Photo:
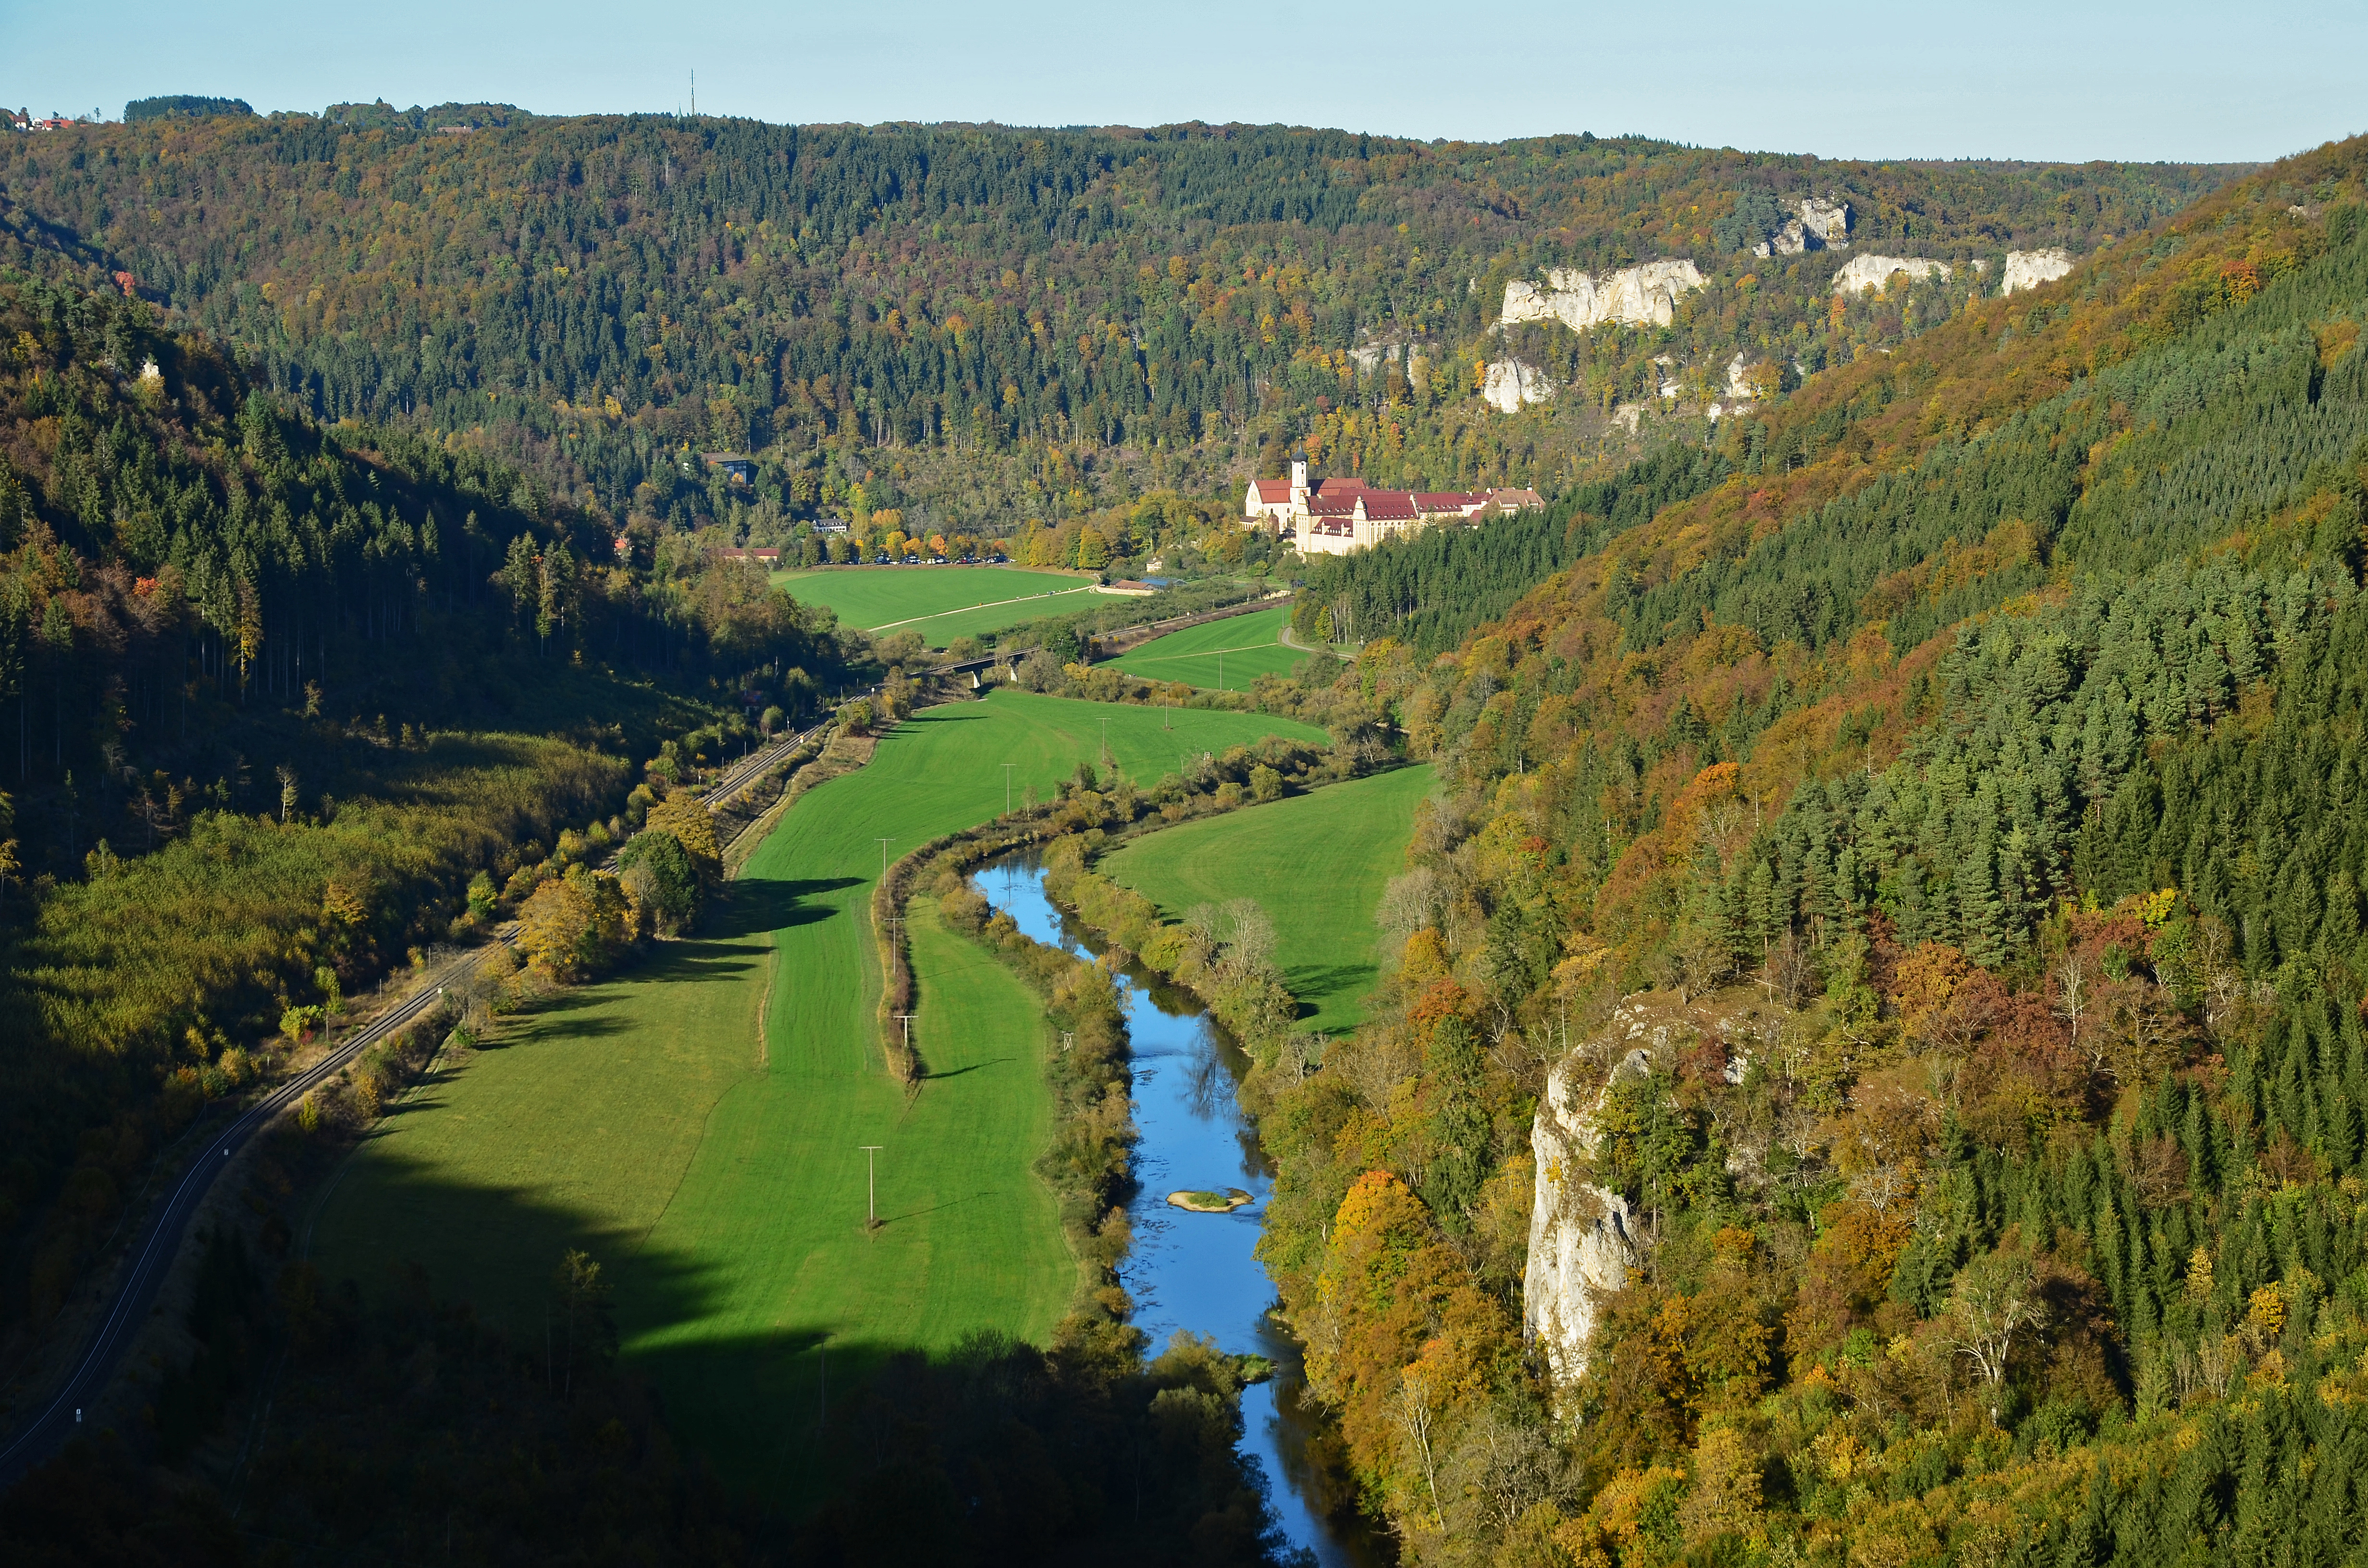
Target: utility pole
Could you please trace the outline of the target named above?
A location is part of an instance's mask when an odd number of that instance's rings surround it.
[[[874,1155],[885,1146],[860,1146],[867,1153],[867,1230],[877,1230],[879,1223],[876,1214],[876,1183],[874,1177]]]
[[[1013,763],[1008,762],[1001,765],[1006,774],[1006,801],[1005,815],[1009,816],[1011,810],[1012,773]]]
[[[909,1059],[911,1054],[910,1039],[910,1023],[916,1015],[893,1015],[904,1023],[904,1044]]]
[[[1103,717],[1099,721],[1101,730],[1100,756],[1101,765],[1107,768],[1110,765],[1110,758],[1107,743],[1107,727],[1109,721],[1107,717]]]
[[[882,847],[882,868],[881,878],[884,884],[887,869],[887,846],[894,840],[889,836],[879,836],[877,840]]]
[[[1218,653],[1221,692],[1226,689],[1224,677],[1223,665],[1224,651],[1219,649]]]

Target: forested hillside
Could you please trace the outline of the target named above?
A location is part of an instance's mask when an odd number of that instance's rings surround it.
[[[1834,299],[1827,284],[1844,252],[1759,259],[1749,254],[1807,194],[1850,201],[1853,245],[1965,262],[2043,244],[2083,253],[2180,208],[2228,172],[2194,166],[1839,163],[1580,136],[1493,145],[1402,142],[1343,132],[1234,127],[1044,131],[981,127],[795,127],[662,118],[541,119],[513,112],[398,114],[339,106],[327,116],[152,119],[0,146],[0,192],[265,365],[270,381],[316,415],[453,434],[525,465],[562,501],[684,521],[768,498],[788,513],[918,507],[935,524],[1051,522],[1166,487],[1204,494],[1304,442],[1318,461],[1390,483],[1564,485],[1631,440],[1606,410],[1658,394],[1666,359],[1715,387],[1737,351],[1789,379],[1897,343],[1964,309],[1968,289],[1941,284]],[[1710,278],[1668,327],[1487,331],[1513,278],[1691,256]],[[1572,391],[1510,419],[1478,401],[1479,367],[1510,346]],[[686,455],[718,449],[763,456],[757,492],[735,494]]]
[[[753,574],[681,540],[629,539],[622,558],[606,521],[551,501],[536,483],[483,455],[376,426],[316,425],[259,389],[207,337],[169,324],[147,302],[0,269],[0,843],[1,1003],[10,1018],[0,1060],[0,1316],[7,1338],[47,1319],[161,1143],[199,1107],[260,1071],[260,1051],[449,930],[472,876],[506,880],[615,826],[643,763],[670,741],[683,767],[738,753],[750,728],[734,699],[746,689],[791,710],[812,705],[846,657],[835,632]]]
[[[1319,1073],[1266,1077],[1264,1134],[1282,1170],[1264,1245],[1367,1497],[1424,1562],[2123,1562],[2340,1556],[2358,1551],[2368,1256],[2358,1201],[2368,1068],[2360,709],[2368,675],[2368,375],[2358,335],[2368,288],[2368,141],[2282,163],[2115,246],[2064,286],[1987,302],[1722,430],[1704,483],[1635,527],[1602,494],[1530,531],[1474,529],[1378,550],[1317,572],[1298,612],[1379,640],[1330,692],[1269,695],[1393,717],[1452,781],[1383,907],[1397,954],[1389,1016],[1330,1048]],[[1636,1252],[1600,1305],[1584,1375],[1557,1385],[1523,1332],[1523,1264],[1538,1199],[1555,1226],[1622,1205]],[[1590,1131],[1577,1167],[1534,1168],[1531,1119],[1554,1067]],[[1444,655],[1424,631],[1562,551],[1570,563]]]

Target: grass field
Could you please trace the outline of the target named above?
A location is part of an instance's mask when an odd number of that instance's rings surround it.
[[[1184,824],[1134,840],[1099,864],[1104,873],[1150,898],[1172,919],[1197,904],[1247,896],[1256,899],[1275,921],[1286,986],[1314,1014],[1302,1019],[1301,1028],[1335,1034],[1353,1028],[1362,1017],[1362,1002],[1377,977],[1375,912],[1388,879],[1401,870],[1417,804],[1433,785],[1432,769],[1419,766],[1325,788],[1315,792]]]
[[[1047,1192],[1031,1174],[1050,1111],[1039,1069],[1042,1008],[1004,970],[916,905],[912,932],[921,1002],[916,1037],[933,1078],[911,1103],[884,1072],[871,1037],[878,977],[862,921],[886,834],[891,855],[999,812],[1007,760],[1017,785],[1044,790],[1099,752],[1105,717],[1113,758],[1144,783],[1173,768],[1178,750],[1217,750],[1273,732],[1314,737],[1306,727],[1253,715],[1102,706],[1003,690],[983,702],[928,710],[884,738],[871,766],[810,790],[758,850],[697,938],[666,945],[641,968],[507,1022],[472,1059],[429,1082],[358,1155],[323,1206],[313,1246],[325,1276],[381,1289],[402,1265],[423,1265],[438,1295],[468,1300],[525,1341],[541,1337],[551,1270],[565,1246],[588,1247],[614,1278],[621,1349],[655,1379],[676,1429],[731,1480],[792,1501],[828,1484],[827,1456],[814,1452],[814,1420],[825,1385],[843,1390],[894,1349],[939,1349],[980,1326],[1042,1337],[1076,1281]],[[878,1144],[879,1232],[864,1232],[864,1143]]]
[[[774,574],[771,580],[802,602],[825,605],[837,611],[842,624],[870,631],[915,631],[933,647],[942,647],[955,636],[996,631],[1060,610],[1083,608],[1098,602],[1091,578],[1002,567],[862,567]]]
[[[1284,646],[1279,639],[1291,616],[1288,607],[1279,607],[1206,623],[1162,636],[1112,661],[1118,668],[1144,678],[1186,682],[1197,687],[1245,690],[1258,675],[1285,673],[1311,654]]]

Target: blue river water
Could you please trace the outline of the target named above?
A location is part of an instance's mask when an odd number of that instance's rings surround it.
[[[1276,1293],[1253,1252],[1262,1225],[1271,1174],[1234,1093],[1247,1060],[1190,995],[1130,965],[1122,982],[1131,1044],[1139,1196],[1130,1209],[1134,1245],[1120,1274],[1135,1304],[1134,1323],[1150,1335],[1155,1352],[1180,1329],[1209,1336],[1225,1352],[1262,1354],[1275,1364],[1276,1376],[1243,1392],[1244,1450],[1260,1461],[1284,1535],[1325,1568],[1366,1568],[1385,1559],[1346,1511],[1333,1509],[1307,1450],[1316,1425],[1299,1404],[1304,1381],[1299,1346],[1268,1315]],[[974,879],[980,892],[1034,939],[1089,958],[1099,951],[1088,932],[1062,915],[1044,892],[1042,865],[1021,855],[985,867]],[[1254,1201],[1227,1214],[1191,1213],[1167,1205],[1167,1192],[1231,1188],[1249,1191]]]

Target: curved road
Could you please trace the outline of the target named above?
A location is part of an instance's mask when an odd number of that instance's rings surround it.
[[[360,1053],[435,1009],[448,985],[455,983],[481,960],[484,949],[478,948],[449,960],[417,994],[349,1034],[318,1062],[256,1100],[211,1137],[165,1199],[144,1221],[103,1319],[55,1398],[0,1452],[0,1492],[6,1489],[73,1436],[84,1412],[111,1379],[146,1318],[179,1250],[190,1222],[232,1156],[283,1111],[349,1065]],[[787,754],[827,727],[817,725],[746,757],[701,797],[712,812],[757,778]],[[518,928],[514,921],[495,929],[495,940],[514,945]]]
[[[457,982],[483,955],[474,949],[449,962],[416,994],[351,1033],[318,1062],[252,1104],[225,1128],[216,1131],[184,1173],[167,1199],[145,1221],[106,1315],[72,1373],[50,1404],[0,1454],[0,1489],[10,1485],[67,1438],[81,1422],[82,1411],[106,1385],[146,1317],[179,1249],[186,1230],[229,1158],[281,1112],[349,1064],[359,1054],[436,1008],[447,984]],[[496,930],[496,939],[507,944],[516,938],[515,923]]]

